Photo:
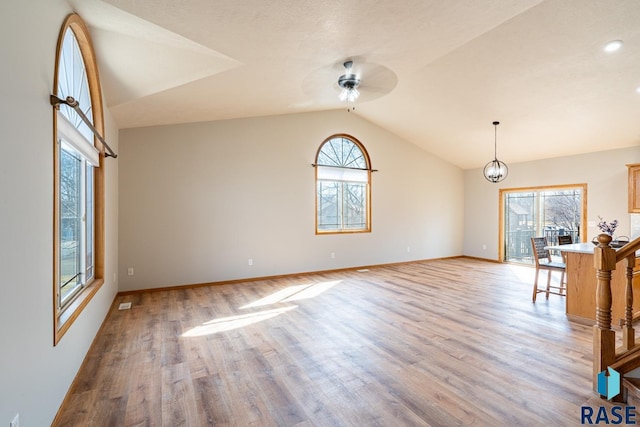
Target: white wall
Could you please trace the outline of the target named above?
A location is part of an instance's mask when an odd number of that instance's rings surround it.
[[[20,426],[45,426],[51,423],[84,357],[116,294],[117,285],[113,278],[117,263],[117,161],[107,160],[106,179],[106,283],[57,346],[53,348],[53,272],[52,268],[53,246],[53,141],[52,110],[47,97],[52,91],[56,44],[59,31],[64,18],[71,10],[62,0],[0,1],[0,41],[2,59],[0,69],[0,117],[2,165],[0,169],[0,263],[2,294],[0,316],[0,425],[7,427],[15,414],[20,413]],[[117,148],[117,131],[107,114],[107,140]]]
[[[347,111],[337,111],[120,130],[120,215],[119,278],[121,291],[360,266],[460,255],[462,251],[463,171],[431,155]],[[315,236],[315,190],[313,162],[318,148],[324,139],[335,133],[347,133],[359,139],[367,149],[374,169],[380,169],[372,177],[372,233]],[[134,268],[134,276],[127,276],[128,267]]]
[[[499,189],[553,185],[574,184],[587,183],[587,221],[597,221],[599,215],[608,221],[619,219],[618,235],[630,235],[627,184],[627,164],[640,162],[640,146],[637,147],[513,164],[509,164],[509,175],[503,182],[496,184],[490,183],[483,178],[481,169],[465,170],[464,247],[464,255],[498,260]],[[589,227],[586,234],[588,240],[598,234],[597,227]],[[486,244],[486,250],[481,249]]]

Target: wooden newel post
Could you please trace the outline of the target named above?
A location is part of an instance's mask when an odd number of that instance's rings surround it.
[[[616,251],[608,245],[612,240],[611,236],[604,234],[600,234],[598,238],[599,245],[594,249],[594,266],[596,270],[597,285],[596,292],[596,324],[593,329],[594,333],[593,384],[593,389],[597,392],[597,377],[600,372],[607,369],[615,360],[615,332],[611,328],[611,309],[612,305],[611,282],[612,270],[615,270],[616,264]]]

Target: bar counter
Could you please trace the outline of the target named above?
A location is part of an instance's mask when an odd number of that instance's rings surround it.
[[[566,256],[566,278],[567,282],[566,297],[566,313],[569,320],[591,325],[595,324],[596,305],[595,301],[596,293],[596,271],[594,265],[594,244],[590,242],[565,245],[547,246],[548,249],[564,252]],[[625,314],[625,300],[626,274],[623,262],[619,262],[612,274],[611,284],[612,292],[612,326],[620,326]],[[640,312],[640,281],[634,280],[633,286],[634,294],[634,314]],[[636,269],[639,263],[636,259]]]

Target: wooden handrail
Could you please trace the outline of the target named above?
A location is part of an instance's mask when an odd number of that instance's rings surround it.
[[[627,257],[631,255],[635,256],[635,252],[640,248],[640,236],[627,244],[618,250],[616,252],[616,263]]]
[[[597,392],[597,375],[635,349],[635,332],[632,324],[633,318],[633,289],[632,282],[635,263],[635,253],[640,247],[640,237],[635,239],[617,251],[610,246],[613,237],[601,233],[597,238],[598,244],[594,250],[594,266],[596,270],[597,287],[596,292],[596,325],[594,325],[594,335],[593,348],[594,352],[593,375],[593,389]],[[626,271],[625,302],[626,300],[624,324],[622,328],[623,340],[623,352],[616,355],[616,340],[615,331],[611,329],[612,290],[611,283],[612,271],[616,269],[616,264],[623,260]],[[622,399],[622,395],[618,395],[618,399]]]

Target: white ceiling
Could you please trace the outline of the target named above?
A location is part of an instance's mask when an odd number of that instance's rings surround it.
[[[498,120],[498,158],[508,163],[640,145],[640,39],[640,0],[379,0],[285,0],[67,0],[90,26],[98,58],[105,99],[120,128],[341,109],[366,119],[463,168],[481,167],[493,158],[494,120]],[[337,81],[346,59],[354,59],[354,68],[362,74],[361,96],[352,113],[338,99]],[[615,53],[603,52],[604,43],[617,39],[624,40],[623,48]]]

